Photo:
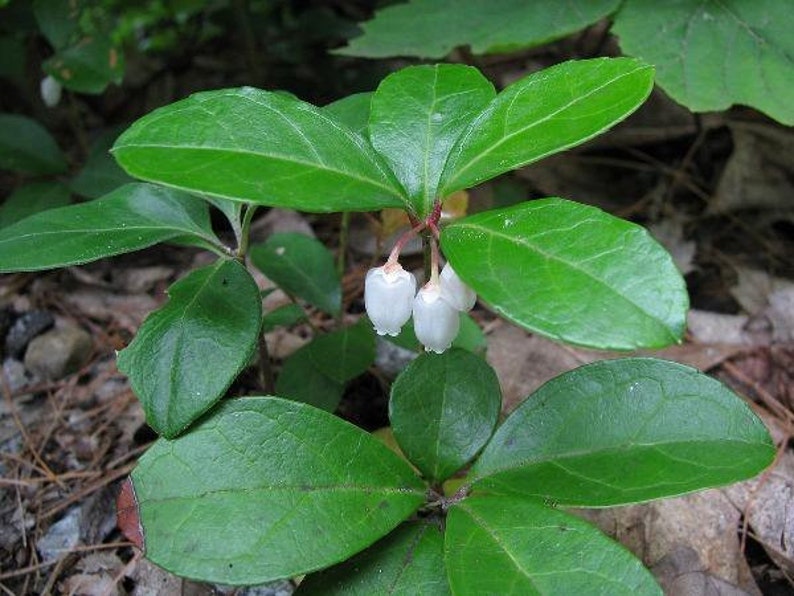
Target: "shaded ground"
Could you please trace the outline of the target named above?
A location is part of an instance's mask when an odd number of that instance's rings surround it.
[[[780,448],[776,464],[755,480],[735,486],[657,503],[585,514],[643,558],[671,594],[794,594],[794,457],[790,444],[794,416],[794,133],[748,110],[695,117],[656,93],[648,105],[618,129],[578,150],[547,160],[471,192],[469,212],[534,197],[557,195],[592,204],[648,226],[676,258],[687,279],[693,306],[686,343],[660,355],[698,367],[728,384],[763,417]],[[165,300],[164,289],[204,257],[194,249],[153,249],[84,267],[41,274],[19,274],[0,278],[0,344],[4,351],[0,409],[0,591],[9,594],[207,594],[233,591],[179,581],[140,559],[115,526],[114,500],[119,483],[154,438],[124,377],[116,370],[114,352],[127,345],[145,316]],[[480,306],[473,312],[489,338],[488,358],[499,374],[507,412],[537,386],[560,372],[608,355],[561,346],[511,327]],[[117,96],[78,105],[93,123],[113,124],[184,95],[186,90],[232,85],[244,78],[240,72],[214,76],[197,60],[180,70],[165,70],[143,81],[122,103]],[[385,424],[385,378],[375,371],[352,384],[341,409],[344,416],[370,429]],[[373,257],[358,239],[371,233],[369,218],[354,218],[344,286],[350,317],[361,311],[361,281]],[[563,43],[543,51],[480,61],[480,65],[499,86],[542,64],[554,62],[571,49]],[[303,218],[262,213],[273,223],[309,227],[334,250],[339,250],[338,217]],[[306,340],[307,327],[270,334],[271,352],[282,358]],[[333,84],[302,94],[317,72],[305,73],[292,89],[308,99],[327,101],[340,94]],[[232,390],[239,394],[258,391],[256,373],[248,370]],[[374,84],[374,73],[387,66],[353,68],[350,60],[344,67]],[[289,583],[255,593],[289,594]],[[41,344],[34,358],[29,342]]]

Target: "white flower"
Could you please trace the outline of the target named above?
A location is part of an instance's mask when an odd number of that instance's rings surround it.
[[[468,311],[472,309],[476,301],[476,295],[458,276],[448,262],[443,268],[440,274],[440,280],[441,290],[443,298],[459,311]]]
[[[426,350],[441,353],[448,349],[458,333],[460,324],[458,311],[442,296],[440,285],[431,281],[424,286],[415,297],[413,304],[413,313],[415,334],[419,341],[424,345]]]
[[[58,104],[61,98],[62,88],[61,84],[49,74],[40,82],[40,91],[43,102],[47,107],[52,108]]]
[[[367,274],[365,281],[365,291],[364,295],[366,311],[378,335],[398,335],[403,324],[407,322],[411,315],[412,303],[416,290],[416,281],[413,275],[406,271],[398,264],[387,264],[381,267],[370,269]]]

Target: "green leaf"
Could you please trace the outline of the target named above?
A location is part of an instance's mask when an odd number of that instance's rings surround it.
[[[78,33],[79,18],[82,7],[74,0],[66,2],[62,0],[35,0],[32,4],[33,12],[39,29],[54,48],[58,49],[67,45],[72,38]]]
[[[361,136],[367,139],[370,111],[370,106],[373,92],[365,92],[351,95],[336,101],[323,107],[322,111],[335,120],[342,123]]]
[[[350,41],[349,45],[337,53],[374,58],[397,56],[415,56],[425,58],[442,58],[459,46],[469,45],[474,54],[490,53],[540,45],[572,33],[593,23],[613,12],[620,3],[616,0],[532,0],[498,0],[487,2],[480,0],[412,0],[411,2],[390,6],[377,12],[374,19],[362,25],[365,34]]]
[[[525,77],[509,86],[472,122],[451,151],[442,178],[440,196],[446,196],[457,190],[471,187],[507,171],[523,166],[547,156],[582,143],[604,131],[625,118],[643,103],[653,87],[653,68],[640,61],[627,58],[600,58],[566,62]]]
[[[153,112],[134,123],[117,141],[113,151],[116,158],[129,174],[139,178],[219,197],[317,212],[368,210],[404,206],[403,191],[374,150],[362,137],[310,104],[280,94],[248,88],[199,93]]]
[[[289,294],[296,296],[332,315],[339,313],[341,306],[341,283],[335,265],[333,255],[320,241],[307,235],[291,232],[273,233],[264,243],[251,247],[250,254],[253,264],[258,268],[272,281]]]
[[[306,313],[299,305],[291,303],[278,307],[271,311],[263,315],[262,326],[263,332],[268,332],[278,327],[290,327],[306,319]]]
[[[375,357],[375,336],[370,322],[362,318],[355,325],[316,337],[308,346],[311,360],[314,364],[323,374],[339,383],[344,383],[364,373],[373,364]]]
[[[423,217],[429,214],[436,198],[441,174],[452,146],[471,122],[495,96],[493,85],[474,68],[462,65],[439,64],[408,67],[388,76],[381,82],[372,99],[369,133],[372,144],[388,162],[405,189],[411,202],[414,212]]]
[[[42,65],[43,70],[55,78],[66,88],[79,93],[101,94],[110,83],[120,84],[124,74],[124,64],[123,53],[117,48],[113,46],[109,38],[101,36],[84,38],[74,45],[60,51],[46,61]]]
[[[281,370],[277,378],[275,389],[279,396],[307,404],[331,412],[336,410],[343,395],[345,387],[344,382],[337,381],[324,374],[316,365],[311,354],[311,344],[307,344],[294,352],[284,360]]]
[[[305,573],[340,562],[384,536],[423,503],[425,488],[406,463],[366,432],[307,405],[271,397],[249,397],[223,402],[213,414],[178,440],[160,440],[142,456],[131,477],[139,505],[147,559],[177,575],[226,584],[255,584]]]
[[[111,129],[99,135],[91,146],[87,160],[81,171],[70,181],[69,186],[73,192],[91,199],[98,198],[113,191],[120,186],[133,181],[116,163],[109,151],[120,131],[116,129]]]
[[[65,157],[48,131],[37,122],[27,117],[10,114],[0,114],[0,170],[10,170],[39,175],[56,174],[66,171],[67,165]]]
[[[482,358],[462,349],[452,349],[440,354],[423,353],[399,375],[392,386],[389,407],[389,416],[394,434],[402,450],[413,464],[433,483],[442,482],[468,463],[488,441],[497,423],[501,405],[501,392],[495,372]]]
[[[169,301],[164,306],[147,317],[132,343],[118,354],[117,368],[129,376],[133,390],[142,403],[149,426],[166,437],[174,437],[218,401],[249,361],[254,351],[261,324],[261,300],[256,284],[244,266],[234,260],[221,259],[214,264],[192,272],[169,288]]]
[[[443,550],[443,532],[436,523],[420,520],[404,523],[391,533],[364,551],[345,562],[307,577],[295,592],[295,596],[370,596],[376,594],[395,596],[447,596],[451,594],[444,567]]]
[[[445,540],[445,556],[447,571],[453,593],[457,596],[478,596],[489,594],[530,596],[544,594],[603,594],[611,596],[661,596],[662,592],[649,571],[628,551],[582,520],[529,499],[483,495],[476,495],[457,503],[449,509]]]
[[[638,347],[660,347],[679,341],[684,331],[688,299],[684,282],[669,254],[641,227],[607,214],[596,208],[556,198],[547,198],[486,212],[458,220],[444,229],[441,237],[443,249],[460,277],[499,313],[522,327],[568,343],[607,349],[630,349]]]
[[[0,206],[0,228],[8,226],[34,214],[51,209],[69,205],[71,198],[69,189],[59,182],[32,182],[18,188]]]
[[[496,433],[471,471],[478,491],[530,495],[571,506],[603,506],[632,503],[676,495],[742,480],[757,474],[773,460],[776,450],[763,424],[742,400],[719,382],[691,368],[676,363],[646,358],[633,358],[598,362],[561,375],[544,385],[515,410]]]
[[[0,272],[31,271],[87,263],[101,258],[139,250],[181,235],[196,236],[216,245],[220,242],[213,235],[208,217],[206,203],[187,194],[153,185],[137,183],[123,186],[106,196],[97,200],[46,211],[25,219],[0,231]]]
[[[791,84],[791,74],[794,63],[794,13],[789,5],[773,0],[759,0],[752,2],[737,0],[705,0],[698,2],[683,0],[661,3],[650,0],[627,0],[615,19],[614,30],[625,53],[640,57],[656,66],[657,81],[672,98],[694,111],[725,110],[733,104],[749,105],[788,125],[794,125],[794,88]]]

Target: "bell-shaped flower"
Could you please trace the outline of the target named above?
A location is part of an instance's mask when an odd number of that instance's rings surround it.
[[[411,315],[413,301],[416,291],[416,281],[413,275],[406,271],[398,263],[388,263],[381,267],[370,269],[366,275],[364,296],[366,311],[378,335],[398,335],[403,324],[407,322]]]
[[[40,91],[43,102],[47,107],[52,108],[58,104],[60,100],[62,92],[62,86],[55,78],[48,74],[40,83]]]
[[[413,303],[414,332],[416,336],[428,351],[441,353],[448,349],[458,333],[460,324],[458,311],[443,297],[440,285],[431,281],[424,286],[417,294]]]
[[[448,262],[443,268],[440,274],[440,285],[443,298],[455,308],[460,311],[468,311],[472,309],[476,301],[476,294],[458,276]]]

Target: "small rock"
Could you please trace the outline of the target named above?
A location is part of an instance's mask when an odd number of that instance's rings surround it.
[[[376,343],[376,353],[375,364],[386,377],[393,379],[412,361],[418,356],[418,352],[403,348],[379,336]]]
[[[3,362],[3,373],[10,392],[14,393],[33,381],[28,374],[23,363],[16,359],[12,358],[6,358]]]
[[[31,341],[45,331],[51,328],[54,324],[54,318],[51,313],[44,311],[30,311],[18,317],[9,329],[5,339],[5,354],[18,359],[25,353],[25,349]]]
[[[28,346],[24,360],[26,368],[31,372],[45,379],[56,380],[76,371],[87,361],[93,347],[90,335],[81,328],[70,326],[66,326],[48,332],[35,338]]]
[[[36,546],[44,564],[55,561],[78,545],[80,541],[80,529],[82,518],[82,511],[80,507],[72,507],[63,518],[51,526],[45,535],[38,541]]]
[[[253,586],[241,589],[236,592],[237,596],[289,596],[293,594],[294,588],[290,581],[282,580],[258,586]]]

